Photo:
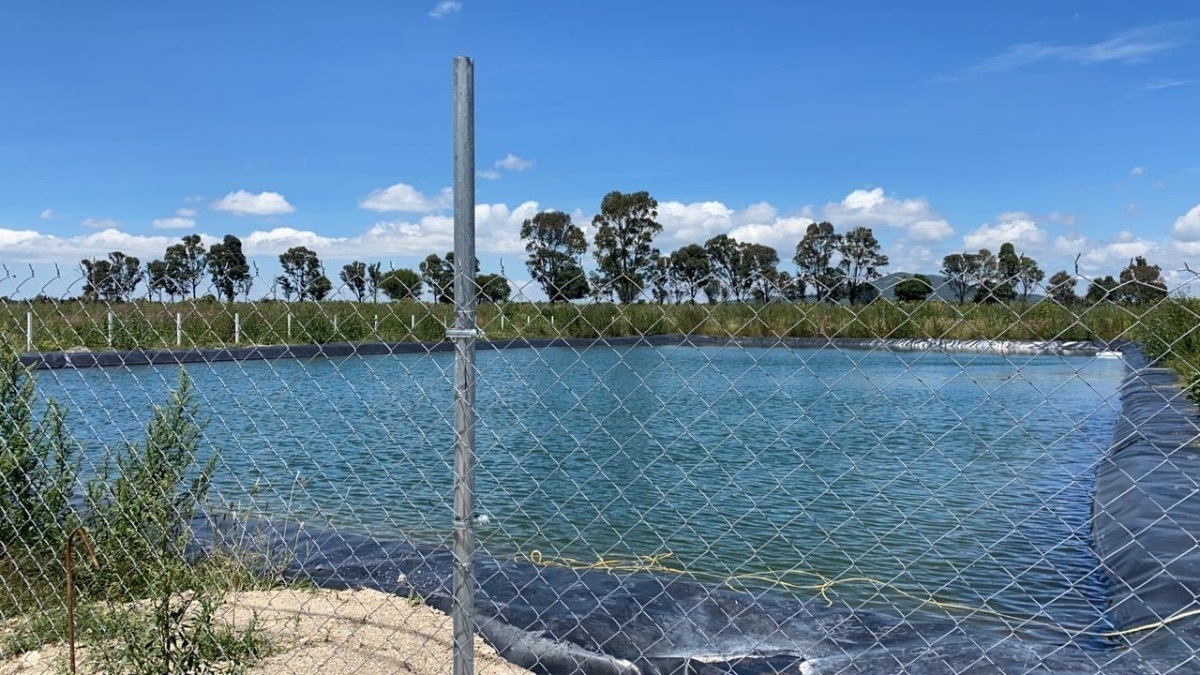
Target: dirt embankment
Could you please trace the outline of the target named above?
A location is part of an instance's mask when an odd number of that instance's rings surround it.
[[[273,647],[275,653],[247,672],[262,675],[318,673],[322,675],[412,673],[418,675],[440,675],[451,671],[452,624],[450,618],[436,610],[399,597],[370,590],[346,591],[277,590],[234,594],[227,598],[215,617],[221,622],[242,628],[255,621]],[[0,674],[53,675],[66,672],[67,652],[66,645],[50,645],[0,664]],[[477,673],[484,675],[509,675],[530,672],[507,663],[477,636],[475,648]],[[98,673],[89,666],[87,648],[79,649],[79,673]]]

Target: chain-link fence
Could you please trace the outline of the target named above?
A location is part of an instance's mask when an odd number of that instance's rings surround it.
[[[458,59],[456,78],[456,248],[453,256],[427,258],[417,273],[351,263],[336,288],[307,248],[287,251],[279,278],[254,278],[235,237],[212,245],[202,266],[199,236],[146,266],[118,252],[47,280],[6,270],[0,282],[6,350],[0,360],[0,672],[559,673],[1200,673],[1200,458],[1195,394],[1200,370],[1200,310],[1186,283],[1168,291],[1155,268],[1139,258],[1117,279],[1086,279],[1088,297],[1075,296],[1079,275],[1045,275],[1012,250],[946,256],[942,282],[919,276],[879,281],[878,244],[864,227],[838,238],[829,224],[814,224],[796,249],[797,275],[779,272],[775,250],[720,237],[661,257],[652,249],[654,206],[646,193],[606,195],[595,235],[598,271],[585,276],[569,217],[549,212],[526,221],[522,238],[554,242],[558,249],[530,247],[530,281],[475,275],[469,60]],[[266,286],[262,301],[235,301]],[[133,299],[144,273],[148,296]]]
[[[1200,360],[1198,305],[1176,293],[1147,302],[894,300],[886,293],[861,304],[775,298],[765,302],[532,302],[535,285],[511,281],[511,299],[478,306],[474,445],[478,458],[470,523],[455,522],[452,451],[456,443],[453,305],[421,302],[113,302],[63,297],[3,303],[0,317],[13,348],[3,367],[3,614],[1,671],[56,672],[69,668],[72,644],[82,672],[447,672],[452,664],[453,534],[468,525],[476,540],[473,629],[476,672],[762,673],[1196,672],[1200,508],[1196,410],[1187,396]]]

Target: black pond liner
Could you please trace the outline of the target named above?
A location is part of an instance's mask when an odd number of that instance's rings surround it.
[[[676,577],[547,567],[479,556],[476,561],[476,630],[508,660],[543,673],[626,674],[835,673],[960,675],[964,673],[1200,673],[1200,622],[1195,617],[1129,637],[1130,648],[1106,651],[1032,643],[1011,635],[971,628],[948,620],[914,624],[879,613],[827,607],[771,592],[737,592]],[[1093,524],[1098,558],[1112,585],[1112,616],[1119,629],[1142,626],[1200,606],[1200,552],[1195,533],[1200,532],[1200,456],[1196,410],[1181,393],[1175,373],[1150,366],[1136,350],[1124,344],[1130,371],[1121,388],[1123,408],[1110,450],[1098,468]],[[447,549],[400,540],[380,541],[366,535],[269,522],[213,524],[201,518],[194,526],[201,548],[234,535],[241,542],[252,541],[289,561],[288,574],[326,588],[367,588],[400,595],[417,594],[442,612],[450,612],[452,555]],[[480,349],[656,345],[719,345],[813,347],[1013,353],[1090,354],[1110,347],[1101,343],[807,339],[728,339],[682,336],[655,336],[646,338],[517,340],[479,343]],[[22,360],[39,368],[151,365],[280,358],[310,358],[426,352],[452,349],[451,343],[377,343],[263,347],[229,349],[27,354]]]
[[[1149,362],[1139,350],[1126,349],[1127,375],[1120,388],[1122,407],[1110,449],[1098,466],[1093,507],[1093,529],[1096,553],[1110,582],[1110,617],[1117,628],[1126,629],[1149,625],[1190,612],[1200,612],[1200,438],[1200,411],[1181,389],[1178,373]],[[1138,653],[1181,661],[1190,660],[1191,672],[1200,672],[1200,616],[1192,616],[1129,638]]]

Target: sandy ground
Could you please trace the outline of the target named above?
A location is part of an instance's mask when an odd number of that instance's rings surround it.
[[[243,628],[255,617],[277,652],[247,672],[260,675],[319,673],[323,675],[412,673],[417,675],[451,673],[452,624],[449,617],[431,608],[394,596],[370,590],[348,591],[282,590],[234,594],[219,609],[218,619]],[[49,675],[66,672],[67,652],[65,645],[52,645],[0,664],[0,674]],[[503,661],[493,649],[476,637],[476,672],[482,675],[504,675],[530,672]],[[96,673],[88,667],[86,648],[79,651],[79,673]]]

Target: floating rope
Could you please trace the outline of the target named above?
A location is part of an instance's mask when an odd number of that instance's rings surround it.
[[[879,589],[886,589],[924,605],[934,606],[945,610],[987,615],[1024,625],[1044,627],[1072,636],[1090,636],[1113,640],[1163,628],[1185,619],[1200,615],[1200,609],[1183,610],[1163,619],[1125,629],[1112,631],[1073,630],[1043,619],[1006,613],[988,608],[938,600],[917,595],[886,581],[864,576],[831,579],[820,573],[808,570],[789,570],[778,572],[736,574],[732,576],[690,571],[663,563],[675,555],[671,552],[649,555],[640,555],[630,559],[608,558],[600,555],[594,562],[567,557],[551,559],[535,548],[531,553],[514,555],[514,562],[525,561],[539,567],[557,567],[575,570],[595,570],[631,573],[665,573],[680,576],[717,581],[731,590],[745,590],[738,582],[757,581],[791,591],[814,591],[831,607],[834,603],[827,593],[839,585],[856,584],[869,584]],[[783,578],[794,575],[816,578],[820,583],[799,583]]]

